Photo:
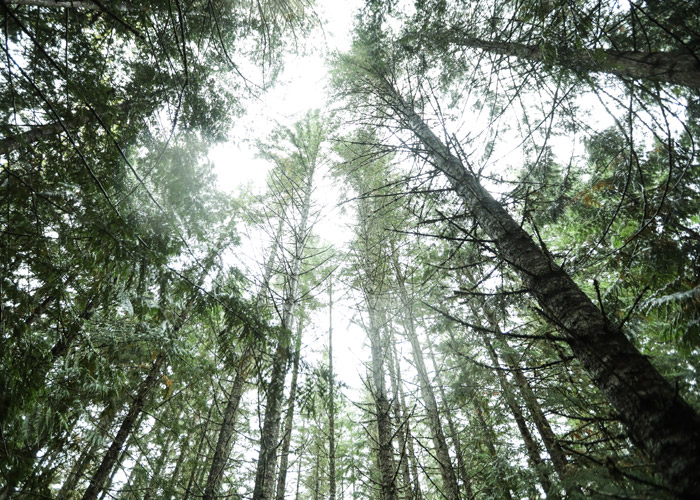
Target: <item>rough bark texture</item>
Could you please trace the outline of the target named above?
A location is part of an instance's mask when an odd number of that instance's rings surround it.
[[[696,495],[700,487],[700,417],[625,336],[618,326],[608,320],[566,272],[547,254],[479,183],[477,179],[429,128],[389,82],[382,83],[383,97],[391,103],[403,122],[422,142],[436,169],[444,174],[493,243],[499,255],[519,276],[528,292],[534,297],[545,315],[565,336],[574,354],[584,367],[597,387],[602,391],[628,427],[634,440],[647,451],[658,470],[680,496]]]
[[[607,50],[575,51],[562,46],[552,50],[556,55],[550,55],[542,47],[497,40],[491,41],[470,37],[453,36],[451,40],[456,44],[485,50],[493,53],[527,59],[538,62],[549,62],[581,72],[596,72],[605,73],[621,77],[681,85],[693,88],[700,88],[700,62],[693,54],[686,52],[648,52]]]
[[[82,498],[84,500],[95,500],[101,491],[122,450],[124,444],[134,428],[134,425],[140,415],[148,395],[160,378],[161,370],[165,361],[165,355],[161,353],[155,359],[147,376],[139,385],[136,396],[131,404],[115,438],[99,466],[92,477],[91,481]]]

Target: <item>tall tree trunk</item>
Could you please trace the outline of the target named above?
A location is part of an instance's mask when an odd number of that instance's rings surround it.
[[[444,433],[437,403],[425,363],[422,349],[415,328],[412,299],[406,289],[405,279],[398,261],[397,249],[392,248],[392,260],[402,308],[401,312],[405,334],[411,345],[412,356],[418,375],[421,394],[428,418],[428,423],[431,433],[436,459],[438,463],[443,484],[443,494],[447,500],[459,500],[460,493],[456,475],[453,467]]]
[[[499,358],[488,337],[484,334],[483,339],[503,393],[506,403],[514,417],[524,443],[530,464],[537,476],[544,490],[547,494],[547,498],[556,499],[560,498],[559,493],[552,483],[547,466],[542,459],[540,455],[540,450],[538,445],[527,426],[525,418],[521,409],[515,397],[510,383],[501,369]]]
[[[204,463],[204,460],[201,459],[202,455],[202,449],[206,440],[206,435],[208,431],[211,420],[212,412],[215,405],[210,405],[207,417],[203,424],[201,424],[202,428],[195,458],[195,464],[192,468],[188,482],[184,493],[183,500],[189,500],[192,493],[192,489],[196,481],[197,474],[200,469],[199,467],[200,463]],[[184,454],[185,450],[182,451]]]
[[[537,301],[547,319],[558,327],[595,384],[606,396],[629,429],[634,440],[646,450],[658,470],[679,495],[695,495],[700,488],[700,417],[627,338],[617,325],[610,321],[562,268],[555,263],[547,252],[535,244],[533,240],[499,203],[480,185],[477,179],[440,140],[387,80],[380,76],[383,98],[391,103],[404,125],[416,135],[423,144],[436,169],[446,176],[451,185],[492,241],[500,257],[511,266],[520,277],[524,286]]]
[[[203,496],[203,500],[213,500],[218,496],[224,471],[231,449],[236,417],[244,391],[245,384],[249,376],[253,358],[252,347],[246,346],[240,355],[233,383],[229,395],[223,417],[223,421],[220,429]],[[265,264],[263,279],[255,301],[257,304],[264,300],[264,296],[267,292],[275,263],[282,236],[283,218],[280,217],[269,255]]]
[[[336,496],[336,488],[335,437],[335,395],[334,386],[335,382],[333,360],[333,319],[332,314],[333,308],[332,275],[329,284],[329,331],[328,335],[329,339],[328,351],[329,363],[329,379],[328,410],[329,414],[328,418],[329,422],[329,500],[335,500]]]
[[[79,458],[75,463],[56,496],[57,500],[64,500],[68,494],[74,492],[80,479],[88,465],[92,460],[97,449],[107,433],[115,417],[116,408],[112,404],[108,404],[101,413],[96,426],[96,429],[101,439],[92,439],[89,446],[85,447]]]
[[[496,40],[485,40],[453,33],[449,35],[449,40],[456,45],[480,49],[497,54],[559,65],[581,73],[595,72],[611,74],[620,77],[674,84],[700,89],[700,63],[697,57],[689,52],[655,52],[619,51],[610,49],[576,50],[564,46],[547,50],[541,45],[534,46],[515,42]]]
[[[460,437],[453,419],[450,410],[446,408],[445,413],[446,419],[457,457],[458,471],[462,481],[467,499],[472,500],[475,496],[471,483],[471,479],[468,473]],[[444,389],[444,384],[439,366],[436,361],[434,350],[432,344],[428,342],[428,351],[433,365],[436,371],[436,384],[439,390],[441,398],[443,402],[447,401]]]
[[[409,418],[404,389],[400,382],[403,380],[399,363],[396,351],[394,349],[394,357],[396,377],[400,384],[398,394],[402,415],[401,419],[404,423],[405,427],[405,435],[407,455],[408,462],[412,479],[411,487],[412,489],[412,495],[415,500],[422,500],[423,497],[420,485],[418,469],[418,462],[415,453]],[[392,347],[395,349],[395,343],[392,342]]]
[[[375,416],[377,424],[377,443],[378,447],[377,458],[381,481],[381,500],[398,500],[398,491],[396,485],[396,471],[393,444],[393,432],[391,418],[391,406],[387,394],[385,378],[384,360],[386,356],[386,349],[381,334],[381,323],[377,317],[378,313],[376,299],[368,296],[366,300],[370,324],[368,333],[371,347],[371,363],[372,393],[375,403]]]
[[[158,383],[163,366],[167,357],[162,353],[157,355],[146,378],[140,383],[137,391],[136,396],[131,404],[116,436],[91,479],[90,483],[81,500],[95,500],[101,491],[117,460],[127,439],[131,433],[138,418],[139,418],[147,397],[154,386]]]
[[[282,443],[276,493],[276,500],[284,500],[286,491],[286,481],[289,464],[288,464],[292,433],[293,429],[298,375],[299,371],[301,343],[303,327],[303,319],[300,317],[297,324],[297,331],[295,343],[294,355],[291,381],[287,409],[284,426],[284,434]]]
[[[480,430],[481,439],[493,461],[493,465],[496,465],[503,460],[496,448],[496,437],[492,427],[487,419],[488,413],[488,406],[479,393],[475,392],[472,397],[472,401]],[[511,495],[509,482],[499,472],[495,479],[495,483],[500,491],[498,497],[508,500],[513,500]],[[496,496],[496,492],[492,490],[492,496]]]
[[[203,500],[211,500],[218,497],[218,495],[225,466],[231,451],[232,442],[235,426],[235,419],[244,390],[244,386],[249,374],[251,354],[250,350],[246,348],[239,358],[238,365],[226,407],[224,411],[223,419],[218,437],[216,446],[203,496]]]
[[[392,394],[395,426],[397,428],[396,435],[398,439],[400,468],[403,479],[403,495],[406,500],[412,500],[414,495],[413,481],[411,477],[409,463],[407,447],[410,436],[409,431],[409,423],[407,413],[402,405],[402,399],[400,395],[403,391],[403,380],[398,376],[399,370],[395,340],[393,333],[393,329],[389,326],[387,329],[388,350],[387,348],[387,362],[389,374],[393,395]]]
[[[261,435],[260,448],[253,494],[253,500],[270,500],[274,496],[275,480],[276,451],[278,446],[279,432],[281,420],[281,409],[284,390],[284,384],[289,356],[289,333],[293,320],[293,313],[304,252],[309,235],[308,224],[315,167],[315,158],[311,163],[307,165],[304,196],[301,208],[301,217],[298,228],[295,228],[294,252],[290,272],[288,276],[281,319],[281,336],[274,356],[271,377],[267,392],[267,403]]]

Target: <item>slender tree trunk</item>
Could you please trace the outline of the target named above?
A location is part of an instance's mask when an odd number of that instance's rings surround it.
[[[466,462],[457,428],[451,415],[451,411],[447,408],[444,412],[457,457],[458,471],[462,481],[467,499],[471,500],[475,498],[474,492],[471,483],[471,479],[467,471]],[[440,395],[443,402],[447,401],[444,389],[444,384],[441,373],[438,367],[432,345],[428,341],[428,351],[433,365],[436,371],[436,384],[440,392]]]
[[[437,137],[387,80],[382,80],[383,97],[391,103],[403,122],[422,142],[436,169],[445,174],[451,185],[492,241],[498,253],[519,275],[524,286],[537,301],[547,318],[561,330],[575,355],[583,365],[596,385],[606,396],[629,429],[634,440],[646,450],[671,487],[681,496],[695,495],[700,488],[700,417],[627,338],[617,325],[608,320],[566,272],[552,260],[490,194],[479,183],[477,179]]]
[[[235,426],[235,420],[240,403],[244,390],[245,383],[248,377],[250,366],[251,352],[247,347],[240,356],[236,373],[226,407],[224,412],[223,419],[203,496],[203,500],[210,500],[217,498],[219,491],[226,463],[230,454]]]
[[[486,334],[483,339],[489,355],[491,362],[496,369],[496,374],[503,392],[504,398],[515,420],[524,443],[530,464],[537,476],[544,490],[547,494],[547,498],[556,499],[560,498],[559,492],[554,488],[546,465],[540,455],[539,447],[527,426],[525,418],[521,409],[517,402],[510,383],[501,369],[500,362],[497,354]]]
[[[404,423],[405,427],[405,435],[407,455],[412,480],[411,487],[414,500],[422,500],[423,496],[420,485],[418,469],[418,462],[416,458],[408,412],[404,390],[400,383],[398,396],[402,413],[401,419]],[[399,382],[403,380],[399,363],[396,351],[394,350],[394,357],[396,377]],[[396,346],[392,341],[392,347]]]
[[[587,50],[573,50],[567,47],[558,47],[548,50],[539,45],[528,45],[516,42],[493,40],[485,40],[452,33],[449,40],[456,45],[481,49],[497,54],[535,61],[555,64],[583,73],[596,72],[609,74],[625,78],[648,80],[685,86],[692,88],[700,88],[700,63],[697,57],[689,52],[649,52],[605,50],[601,49]]]
[[[444,433],[436,399],[424,360],[423,353],[415,328],[412,300],[407,292],[405,280],[398,262],[397,250],[393,247],[392,258],[402,309],[402,315],[404,331],[410,343],[414,362],[418,375],[421,394],[425,407],[435,452],[435,457],[438,463],[443,484],[443,494],[447,500],[459,500],[460,494],[457,478],[453,467]]]
[[[100,440],[93,439],[88,447],[85,448],[71,470],[56,496],[57,500],[64,500],[68,494],[74,492],[89,463],[91,462],[97,449],[107,433],[115,417],[116,408],[111,404],[108,404],[103,410],[98,420],[96,427],[100,437]]]
[[[496,437],[492,427],[487,420],[488,405],[476,391],[472,397],[472,401],[477,419],[481,432],[481,439],[493,461],[493,465],[497,465],[502,460],[496,448]],[[507,500],[513,500],[510,490],[510,486],[502,474],[498,474],[495,481],[500,491],[499,498],[503,498]]]
[[[328,347],[329,367],[329,396],[328,394],[329,415],[329,500],[335,500],[336,496],[336,488],[335,437],[335,396],[334,385],[335,383],[333,361],[333,319],[332,315],[333,307],[332,280],[332,275],[329,284],[329,343]]]
[[[298,320],[291,381],[287,409],[284,426],[284,434],[281,448],[279,469],[276,493],[276,500],[284,500],[286,491],[286,481],[289,464],[288,462],[293,428],[298,376],[300,361],[301,342],[303,327],[303,321],[301,317]]]
[[[388,342],[387,361],[389,376],[391,382],[393,395],[392,394],[393,403],[394,419],[397,427],[396,435],[399,441],[399,465],[403,479],[403,496],[408,500],[412,500],[414,493],[413,483],[411,477],[407,449],[409,434],[409,424],[408,417],[401,403],[402,399],[399,395],[403,393],[403,381],[398,375],[399,371],[396,346],[392,329],[390,326],[387,330]]]
[[[202,451],[211,420],[212,412],[215,405],[210,405],[206,420],[202,428],[195,458],[195,464],[193,467],[184,493],[183,500],[189,500],[195,482],[195,479],[199,470],[199,464],[204,462],[202,455]],[[181,451],[185,454],[185,449]]]
[[[162,369],[166,359],[165,354],[162,353],[157,355],[146,378],[140,384],[137,390],[136,396],[130,405],[126,415],[115,438],[99,466],[92,477],[89,485],[82,498],[84,500],[95,500],[101,492],[106,481],[118,458],[127,439],[131,433],[137,420],[141,413],[147,397],[154,386],[158,383]]]
[[[289,329],[292,325],[294,308],[302,261],[308,237],[308,224],[315,167],[315,159],[307,167],[304,197],[301,209],[301,218],[298,227],[295,231],[294,252],[287,287],[285,294],[281,320],[281,330],[284,337],[280,339],[274,356],[271,377],[267,393],[267,403],[261,435],[260,449],[253,493],[253,500],[270,500],[274,496],[275,478],[276,452],[278,445],[282,401],[289,351]]]
[[[385,379],[384,359],[386,358],[386,348],[383,344],[380,331],[380,323],[377,318],[377,312],[374,298],[368,297],[366,300],[370,322],[368,334],[370,339],[371,351],[371,359],[372,393],[375,403],[375,416],[377,424],[378,453],[377,458],[381,481],[381,492],[383,500],[398,500],[398,493],[395,480],[396,476],[396,470],[394,458],[394,451],[392,443],[393,433],[391,418],[391,406],[387,394]]]
[[[214,455],[211,464],[202,500],[213,500],[218,496],[225,466],[231,452],[232,440],[235,428],[235,421],[239,406],[250,371],[253,358],[253,352],[251,347],[246,346],[240,355],[233,384],[231,388],[218,437]],[[256,304],[261,302],[267,292],[275,263],[277,258],[277,252],[282,238],[283,218],[280,217],[277,229],[268,258],[265,264],[263,279],[256,298]]]

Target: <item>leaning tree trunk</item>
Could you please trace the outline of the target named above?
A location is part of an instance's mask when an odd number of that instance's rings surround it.
[[[140,415],[147,398],[153,387],[158,383],[163,366],[166,358],[165,354],[161,353],[155,359],[147,376],[139,385],[136,396],[131,404],[116,436],[91,479],[90,483],[81,500],[95,500],[101,492],[106,481],[118,458],[127,439],[131,433],[137,420]]]
[[[597,72],[628,78],[680,85],[696,89],[700,88],[700,63],[695,55],[689,52],[662,52],[619,51],[610,49],[574,50],[567,47],[561,47],[548,51],[540,45],[535,46],[515,42],[496,40],[487,40],[454,34],[449,39],[456,45],[480,49],[496,54],[515,57],[536,62],[549,62],[581,73]]]
[[[618,326],[610,321],[562,268],[554,262],[551,256],[537,244],[500,204],[481,186],[476,177],[441,141],[388,81],[380,75],[382,97],[390,103],[406,128],[412,131],[422,143],[435,168],[446,176],[455,191],[492,241],[498,255],[514,269],[531,295],[536,299],[545,317],[562,332],[574,354],[588,372],[595,385],[603,392],[628,428],[634,440],[642,446],[653,460],[656,468],[680,496],[695,496],[700,488],[700,417],[678,394],[677,390],[665,380],[647,358],[639,352]]]

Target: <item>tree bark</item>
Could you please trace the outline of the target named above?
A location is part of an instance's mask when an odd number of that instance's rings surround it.
[[[267,403],[261,435],[260,448],[253,494],[253,500],[270,500],[274,496],[275,478],[276,452],[278,445],[282,401],[289,351],[289,329],[292,325],[294,308],[302,261],[309,234],[308,225],[315,166],[315,155],[311,162],[305,165],[307,169],[304,187],[304,196],[301,208],[301,218],[298,226],[295,230],[294,250],[288,282],[287,289],[285,293],[281,321],[282,338],[280,338],[274,357],[271,377],[267,393]]]
[[[547,498],[554,500],[560,498],[559,492],[553,486],[547,466],[540,456],[540,450],[538,445],[527,426],[525,418],[521,409],[517,402],[511,386],[505,375],[501,370],[499,358],[489,339],[484,334],[483,339],[492,364],[496,369],[496,374],[504,396],[505,401],[512,413],[517,425],[524,443],[530,464],[537,476],[544,490],[547,494]]]
[[[457,456],[458,472],[461,477],[467,499],[472,500],[475,496],[471,483],[471,479],[467,471],[465,460],[460,438],[453,418],[449,409],[445,409],[445,414],[455,451]],[[447,401],[444,389],[444,384],[442,380],[441,374],[437,363],[432,345],[428,342],[428,350],[431,360],[436,371],[436,384],[440,392],[440,395],[443,402]]]
[[[381,481],[381,499],[386,500],[398,500],[398,492],[395,481],[396,475],[393,444],[392,445],[393,433],[391,419],[391,406],[387,394],[385,378],[384,361],[386,355],[380,332],[380,323],[377,319],[377,305],[373,303],[376,299],[366,296],[366,301],[370,324],[368,333],[371,349],[371,363],[372,393],[375,403],[375,415],[377,426],[377,443],[378,447],[377,458]]]
[[[603,392],[629,429],[634,440],[642,446],[653,460],[657,469],[680,496],[695,495],[700,488],[700,417],[627,338],[618,326],[609,321],[572,279],[524,230],[480,184],[477,179],[440,140],[380,72],[380,89],[383,98],[391,104],[405,126],[415,134],[423,144],[435,168],[446,176],[452,187],[493,242],[499,256],[512,267],[541,308],[545,317],[563,333],[574,354],[586,369],[595,385]]]

